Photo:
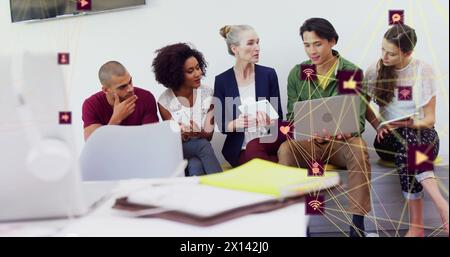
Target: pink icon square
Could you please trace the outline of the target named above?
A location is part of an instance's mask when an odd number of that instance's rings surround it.
[[[301,66],[300,72],[300,76],[301,80],[315,80],[317,77],[316,69],[315,65],[303,64]]]
[[[339,94],[351,94],[355,95],[359,93],[361,90],[361,84],[363,76],[363,74],[361,70],[342,70],[338,71],[336,76],[338,80],[338,88]]]
[[[408,167],[407,171],[411,174],[416,174],[417,172],[432,171],[434,170],[434,152],[435,146],[432,144],[424,145],[408,145],[407,160]]]
[[[71,112],[59,112],[59,124],[71,124]]]
[[[68,65],[70,62],[70,54],[68,53],[58,53],[58,64],[61,65]]]
[[[411,101],[413,98],[413,91],[411,86],[399,86],[398,89],[398,100],[401,101]]]
[[[389,10],[389,25],[402,24],[403,26],[404,22],[404,10]]]
[[[322,195],[307,195],[306,198],[305,202],[306,206],[306,215],[323,215],[325,211],[325,197]]]
[[[82,11],[87,11],[91,10],[91,0],[77,0],[77,10]]]
[[[308,176],[323,176],[324,174],[324,165],[322,161],[318,160],[319,161],[314,160],[313,159],[309,165],[308,170]]]

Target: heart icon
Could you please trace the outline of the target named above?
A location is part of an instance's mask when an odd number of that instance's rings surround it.
[[[281,125],[280,130],[284,135],[287,135],[288,134],[290,130],[290,126],[282,126]]]

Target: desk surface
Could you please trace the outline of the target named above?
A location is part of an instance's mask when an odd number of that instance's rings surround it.
[[[196,178],[174,178],[170,179],[153,179],[120,181],[106,201],[100,204],[85,216],[74,219],[65,219],[42,221],[7,223],[0,223],[0,236],[161,236],[165,237],[176,236],[182,237],[197,236],[242,236],[246,237],[255,236],[286,236],[305,237],[309,217],[305,215],[305,206],[303,202],[270,212],[257,214],[251,214],[209,227],[201,227],[155,218],[137,218],[124,216],[111,208],[116,198],[124,195],[143,186],[162,183],[192,183]]]

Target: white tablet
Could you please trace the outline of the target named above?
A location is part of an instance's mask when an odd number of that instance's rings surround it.
[[[257,111],[264,112],[269,116],[271,120],[274,120],[279,118],[278,112],[275,110],[268,100],[264,99],[264,100],[257,101],[249,104],[243,104],[238,107],[242,114],[246,114],[256,116]]]
[[[413,118],[418,115],[420,114],[417,112],[415,112],[407,115],[402,116],[389,120],[382,122],[381,122],[377,128],[378,129],[386,125],[387,125],[392,122],[404,120],[411,118]]]

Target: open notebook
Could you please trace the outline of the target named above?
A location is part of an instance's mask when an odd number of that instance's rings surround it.
[[[152,186],[133,193],[126,197],[117,199],[113,208],[120,210],[122,214],[138,217],[157,217],[185,223],[203,226],[207,226],[219,223],[251,213],[270,211],[300,202],[304,194],[315,191],[335,186],[339,183],[339,175],[329,171],[322,177],[308,177],[305,169],[289,167],[261,160],[257,159],[239,167],[222,173],[199,177],[199,183],[183,184],[173,184]]]
[[[291,167],[259,159],[253,159],[252,161],[228,171],[221,173],[212,174],[207,176],[200,177],[201,184],[225,188],[235,190],[245,191],[271,195],[277,197],[285,197],[297,195],[303,195],[307,193],[333,187],[339,183],[339,175],[334,172],[325,172],[323,176],[309,176],[306,169]]]

